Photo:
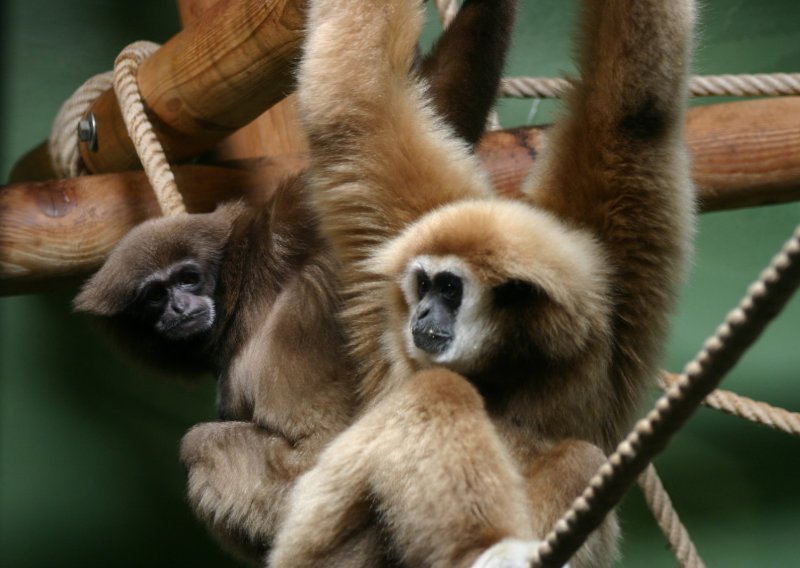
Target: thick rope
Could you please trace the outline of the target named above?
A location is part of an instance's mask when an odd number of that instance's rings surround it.
[[[532,566],[562,566],[619,501],[638,475],[642,473],[654,456],[666,446],[670,438],[686,421],[702,401],[717,385],[785,304],[800,284],[800,225],[791,237],[761,276],[750,288],[738,307],[732,311],[694,360],[688,364],[679,379],[656,404],[646,418],[639,421],[634,429],[600,469],[587,488],[544,540],[532,559]]]
[[[133,142],[140,160],[154,190],[163,214],[167,216],[185,214],[186,209],[163,149],[155,134],[152,124],[147,116],[139,90],[136,75],[140,63],[155,52],[160,47],[153,42],[140,41],[127,46],[117,57],[114,67],[114,88],[128,133]]]
[[[77,134],[80,121],[85,116],[91,105],[101,94],[111,88],[113,83],[112,72],[107,72],[95,76],[86,81],[61,107],[53,123],[48,141],[48,148],[54,173],[60,178],[73,177],[86,173],[86,169],[82,162],[79,150]]]
[[[671,549],[683,568],[705,568],[705,564],[700,557],[686,529],[682,523],[653,465],[651,463],[643,474],[639,476],[638,481],[647,502]]]
[[[800,95],[800,73],[789,74],[780,73],[776,74],[754,74],[691,76],[689,83],[689,94],[694,97],[717,96],[777,96]],[[507,77],[501,80],[500,91],[502,96],[513,98],[558,98],[570,87],[570,81],[563,78],[525,77]]]
[[[796,436],[800,436],[800,413],[792,412],[721,389],[717,389],[710,393],[703,402],[703,405],[710,407],[725,413],[743,418],[755,423]],[[663,373],[660,381],[663,388],[667,388],[678,380],[680,376],[669,373]]]

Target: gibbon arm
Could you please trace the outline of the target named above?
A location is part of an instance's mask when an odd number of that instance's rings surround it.
[[[422,63],[421,71],[431,84],[430,93],[440,114],[454,127],[457,135],[472,145],[476,144],[485,130],[486,119],[495,100],[505,57],[510,39],[516,4],[514,0],[465,0],[448,30],[462,28],[471,33],[446,33],[441,36],[428,56]]]
[[[379,244],[397,233],[405,225],[430,209],[463,196],[485,191],[484,176],[469,157],[468,149],[432,111],[421,82],[409,75],[415,47],[422,24],[422,3],[408,0],[322,0],[310,3],[306,51],[299,69],[298,96],[301,117],[310,145],[310,182],[322,213],[322,225],[341,261],[349,267],[362,260]],[[357,271],[345,270],[344,288],[359,281]]]
[[[583,39],[577,50],[581,78],[568,98],[569,114],[554,129],[542,160],[538,163],[528,189],[535,204],[593,233],[604,246],[611,269],[614,321],[612,381],[619,403],[608,445],[612,447],[627,428],[629,418],[638,401],[642,380],[651,374],[658,343],[662,338],[674,291],[685,270],[692,230],[694,204],[687,155],[681,141],[694,16],[694,0],[585,1],[580,35]]]
[[[480,395],[465,379],[441,367],[417,372],[353,424],[324,450],[315,466],[300,478],[290,497],[287,514],[268,564],[275,568],[303,567],[329,564],[329,559],[365,530],[369,522],[379,519],[390,534],[385,534],[385,545],[404,566],[456,567],[469,566],[484,549],[504,538],[531,538],[531,523],[526,510],[522,481],[509,454],[487,416]]]

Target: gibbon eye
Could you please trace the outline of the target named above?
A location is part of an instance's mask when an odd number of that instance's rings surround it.
[[[159,307],[164,301],[167,294],[166,288],[162,282],[155,282],[148,285],[142,292],[142,299],[149,307]]]
[[[182,288],[188,289],[197,287],[201,281],[201,275],[196,269],[183,269],[178,275],[176,280],[178,285]]]
[[[447,272],[438,274],[435,278],[435,282],[441,294],[442,298],[453,310],[460,306],[463,293],[463,283],[462,279],[454,274]]]
[[[417,290],[418,298],[421,299],[430,291],[431,285],[431,281],[427,274],[423,271],[419,271],[416,273],[417,281]]]

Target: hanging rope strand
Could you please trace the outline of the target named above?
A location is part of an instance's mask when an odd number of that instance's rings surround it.
[[[436,6],[442,28],[447,29],[455,17],[459,9],[457,0],[436,0]]]
[[[789,299],[800,283],[800,225],[761,276],[751,287],[739,306],[733,310],[693,361],[689,363],[679,379],[656,404],[646,418],[641,420],[600,469],[586,489],[543,542],[532,560],[532,566],[562,566],[616,504],[656,454],[666,446],[670,438],[686,421],[700,403],[716,386]]]
[[[177,215],[186,213],[185,205],[177,187],[174,176],[163,149],[147,116],[139,90],[136,75],[140,63],[155,52],[159,46],[151,42],[138,41],[123,49],[115,61],[114,72],[114,89],[117,96],[129,136],[133,142],[141,162],[153,188],[164,215]]]
[[[651,463],[637,480],[645,497],[646,501],[674,554],[683,568],[705,568],[705,564],[700,557],[685,527],[682,523],[653,465]]]

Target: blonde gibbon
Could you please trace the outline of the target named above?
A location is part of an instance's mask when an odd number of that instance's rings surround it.
[[[317,462],[294,486],[269,564],[278,568],[324,564],[377,523],[395,562],[409,566],[525,566],[534,547],[573,500],[632,421],[644,386],[654,373],[670,309],[689,254],[694,211],[688,159],[681,138],[695,10],[693,0],[584,0],[576,52],[580,77],[567,96],[567,111],[554,127],[527,184],[527,203],[510,202],[493,195],[480,164],[431,107],[426,83],[408,74],[422,20],[421,3],[415,0],[311,0],[307,44],[299,69],[299,100],[304,129],[310,143],[309,184],[325,236],[336,254],[343,302],[341,316],[351,355],[358,368],[363,408],[356,421],[326,447]],[[617,527],[612,514],[572,559],[572,566],[607,566],[616,556]]]
[[[324,444],[353,421],[357,388],[356,375],[345,349],[338,316],[337,266],[332,251],[320,233],[316,213],[310,205],[304,177],[288,180],[266,205],[224,204],[212,213],[156,219],[138,226],[119,243],[98,273],[89,280],[75,300],[76,310],[90,314],[132,355],[158,369],[184,375],[214,373],[218,386],[217,410],[221,421],[197,425],[182,440],[181,459],[186,469],[189,504],[218,540],[249,561],[259,562],[272,542],[288,491],[297,476],[311,465]],[[495,98],[512,27],[516,0],[467,0],[454,21],[413,71],[430,81],[432,101],[468,148],[478,141]],[[353,562],[375,563],[381,554],[379,533],[374,532],[343,555]]]

